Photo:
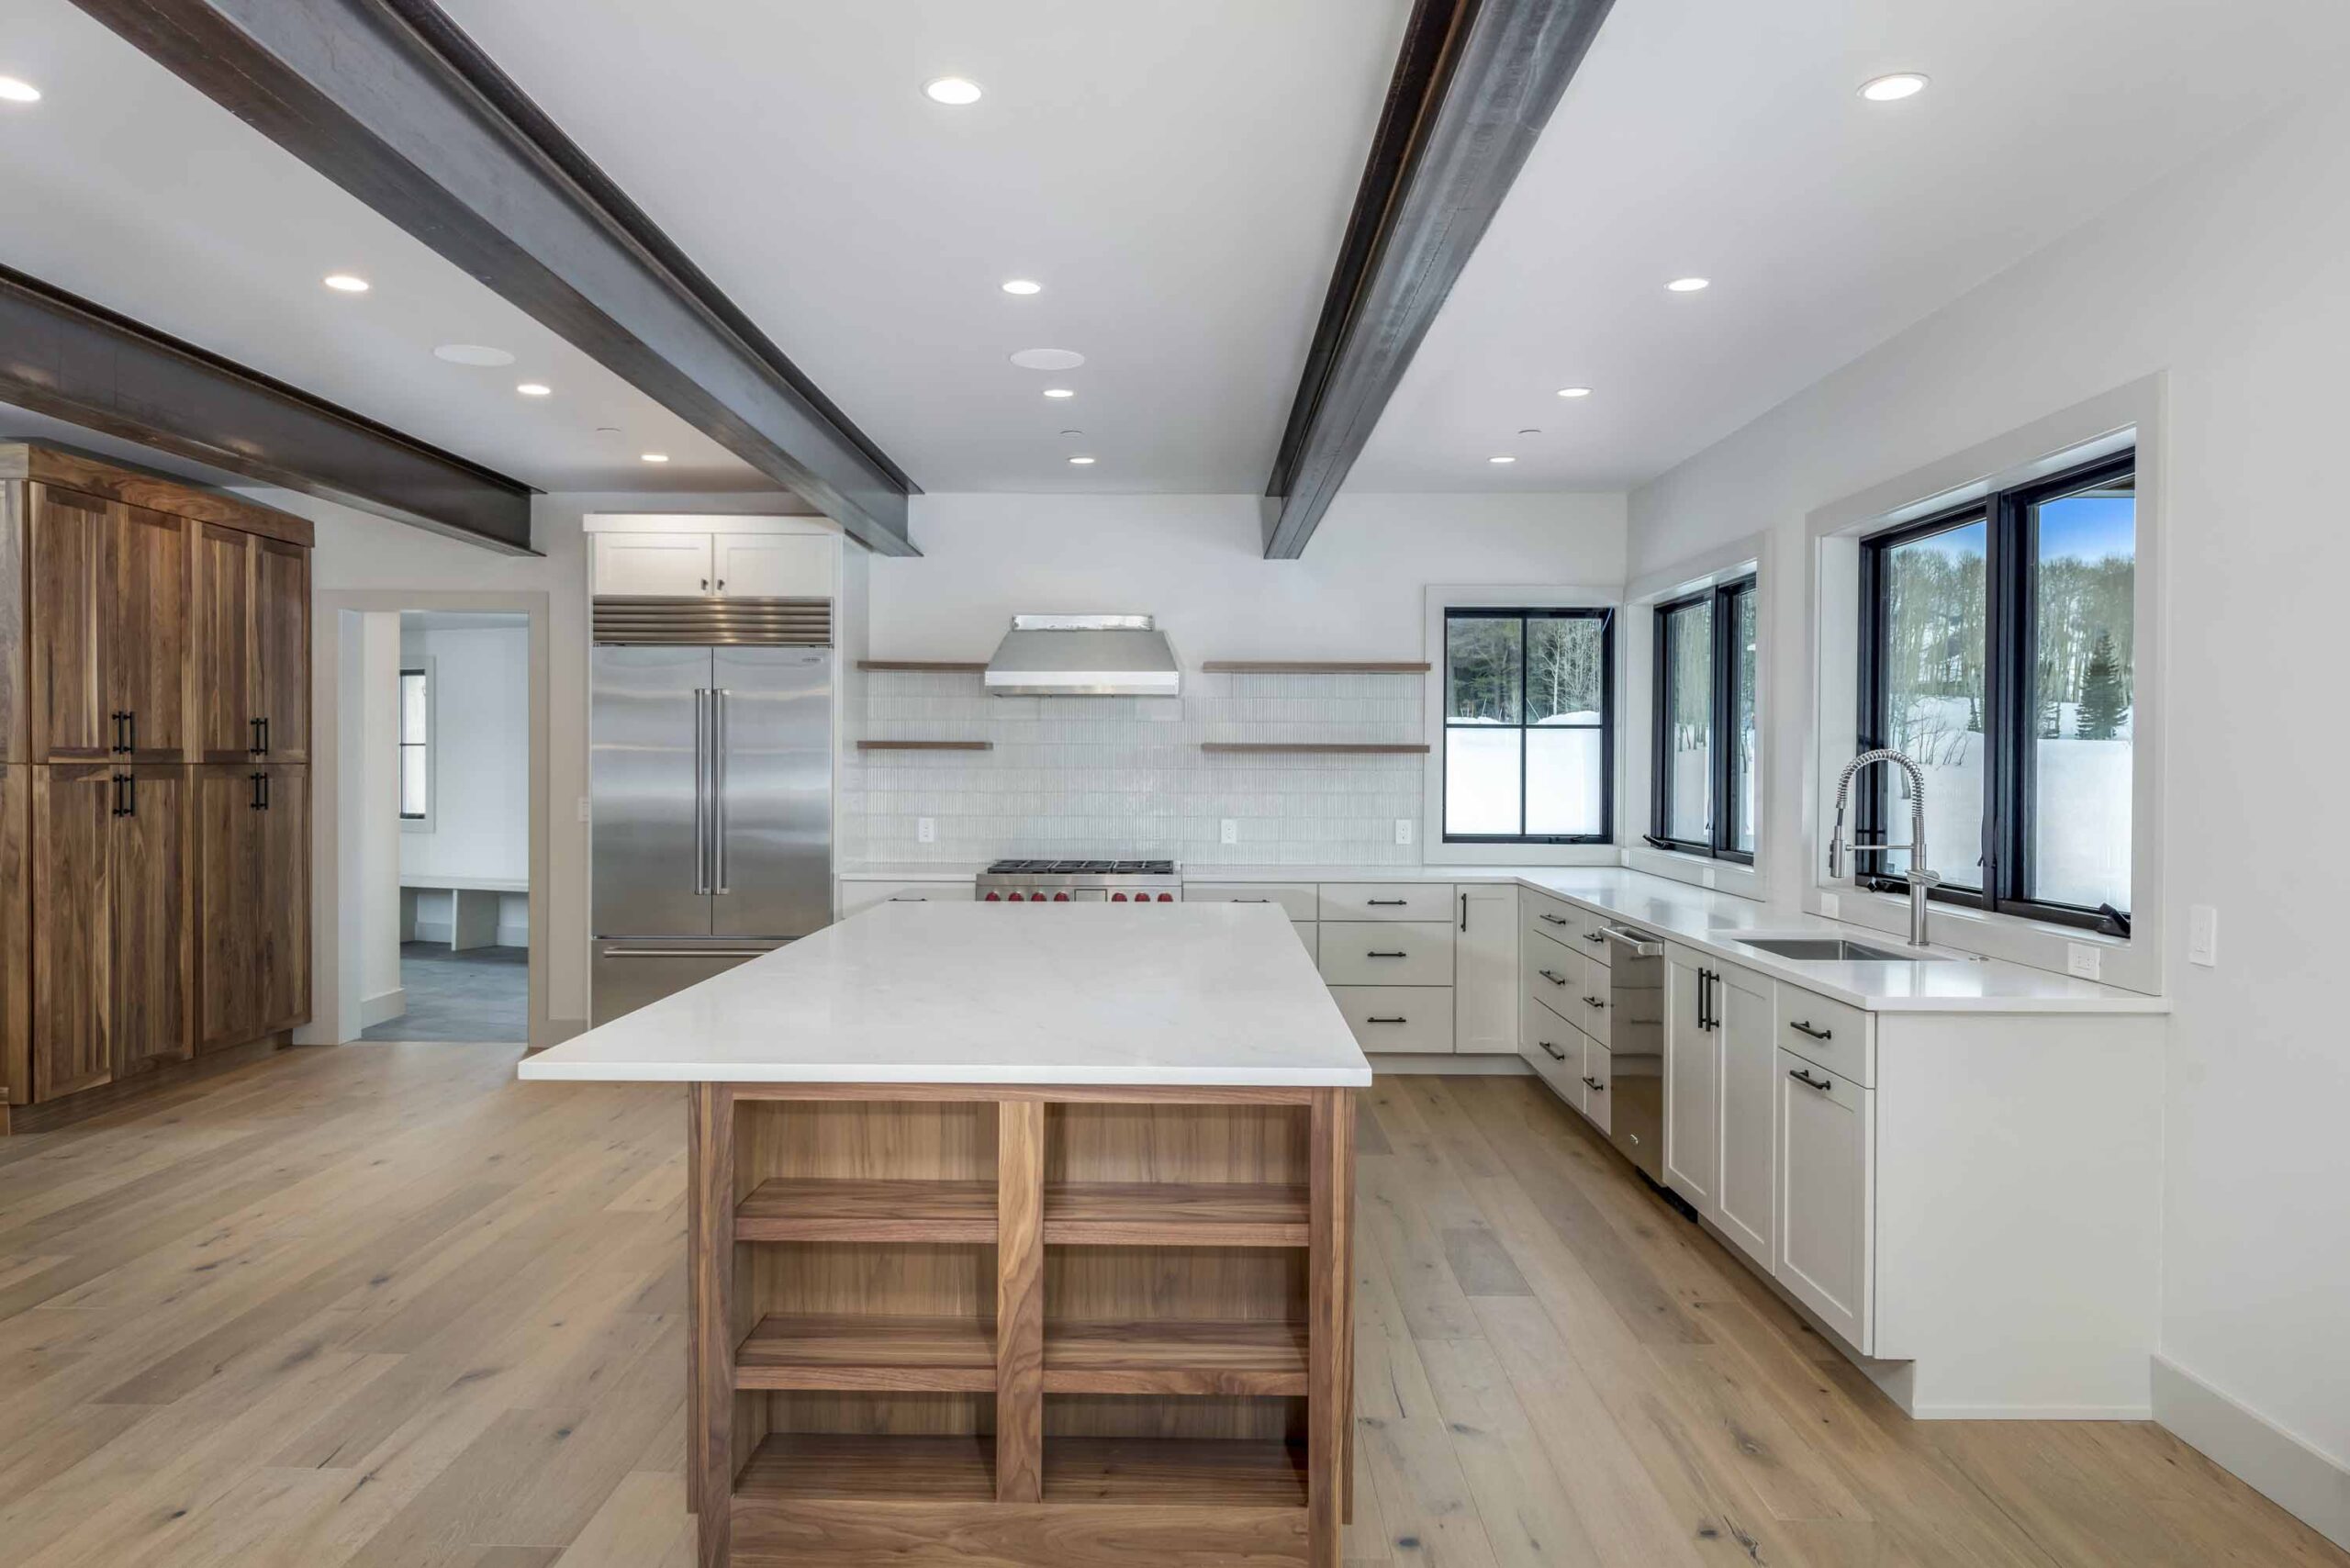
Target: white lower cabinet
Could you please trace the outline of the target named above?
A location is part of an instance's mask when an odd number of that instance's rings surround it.
[[[1834,1330],[1864,1354],[1873,1350],[1870,1296],[1874,1275],[1872,1193],[1874,1091],[1789,1051],[1777,1050],[1774,1062],[1776,1130],[1781,1151],[1779,1186],[1780,1224],[1772,1270],[1774,1277]]]
[[[1716,1218],[1723,1232],[1766,1268],[1772,1267],[1776,1167],[1774,1094],[1776,1077],[1773,982],[1716,961],[1708,965],[1707,1038],[1716,1051],[1719,1104]]]
[[[1454,930],[1451,922],[1320,922],[1319,970],[1331,986],[1412,986],[1451,987],[1454,975]]]
[[[1331,986],[1331,995],[1361,1047],[1368,1053],[1451,1054],[1455,1049],[1452,991],[1443,987]]]
[[[1518,1050],[1516,962],[1519,934],[1516,887],[1505,885],[1462,885],[1454,891],[1457,914],[1453,960],[1454,1050],[1462,1055],[1507,1055]]]
[[[844,879],[838,883],[838,917],[843,919],[884,902],[973,902],[974,886],[967,881],[881,881]]]
[[[1292,927],[1311,960],[1318,964],[1319,948],[1318,925],[1311,922],[1292,922]]]
[[[1701,1027],[1700,988],[1711,982],[1701,978],[1703,956],[1669,946],[1667,951],[1665,1134],[1664,1182],[1705,1215],[1718,1214],[1718,1055],[1712,1032]]]
[[[1579,1111],[1583,1107],[1584,1092],[1581,1081],[1583,1036],[1571,1025],[1539,1002],[1529,999],[1522,1004],[1520,1028],[1521,1056],[1561,1097]]]
[[[1614,1097],[1610,1051],[1606,1046],[1586,1036],[1583,1040],[1583,1071],[1580,1078],[1584,1092],[1583,1104],[1584,1114],[1603,1132],[1610,1132],[1612,1105]]]

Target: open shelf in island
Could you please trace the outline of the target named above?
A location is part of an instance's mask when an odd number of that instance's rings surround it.
[[[846,1085],[696,1084],[691,1087],[693,1389],[688,1460],[706,1567],[861,1568],[878,1560],[1013,1568],[1114,1556],[1124,1568],[1187,1568],[1218,1558],[1335,1568],[1347,1502],[1351,1377],[1350,1230],[1353,1091],[1315,1088],[1009,1089]]]

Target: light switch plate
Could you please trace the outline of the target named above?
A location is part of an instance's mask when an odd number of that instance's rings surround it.
[[[2202,967],[2216,967],[2217,934],[2217,913],[2215,906],[2197,905],[2190,907],[2188,929],[2188,962]]]
[[[1220,834],[1220,843],[1227,846],[1237,844],[1237,824],[1236,819],[1221,819]]]
[[[917,842],[923,844],[935,843],[935,829],[934,819],[920,816],[917,820]]]
[[[2095,946],[2078,943],[2066,943],[2068,973],[2076,977],[2094,980],[2100,980],[2101,957],[2100,950]]]
[[[1395,819],[1394,831],[1394,843],[1399,846],[1410,846],[1413,842],[1413,823],[1410,818]]]

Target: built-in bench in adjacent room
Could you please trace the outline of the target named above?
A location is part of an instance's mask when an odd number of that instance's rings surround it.
[[[528,946],[528,879],[524,879],[473,878],[436,874],[403,875],[401,885],[401,941],[446,943],[453,952],[485,946]]]

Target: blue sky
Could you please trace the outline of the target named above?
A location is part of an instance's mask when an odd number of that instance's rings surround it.
[[[2103,497],[2088,496],[2069,498],[2043,504],[2039,510],[2042,557],[2072,556],[2093,562],[2109,556],[2134,556],[2134,498],[2126,496]]]

